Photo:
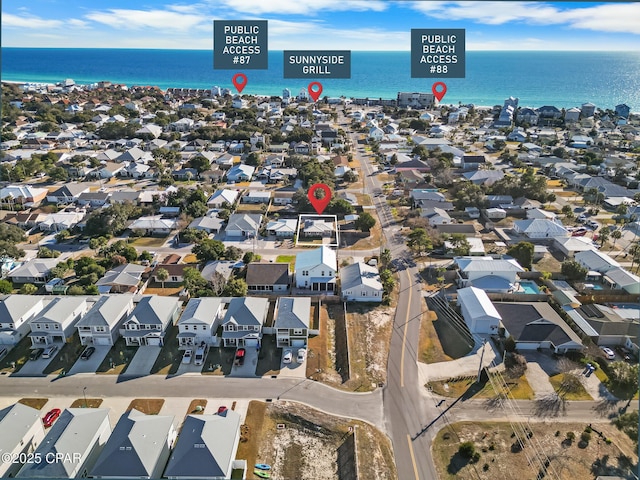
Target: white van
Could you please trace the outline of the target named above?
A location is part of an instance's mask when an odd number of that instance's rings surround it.
[[[204,363],[204,359],[206,355],[206,346],[201,346],[197,348],[194,358],[194,365],[201,365]]]
[[[56,351],[57,351],[58,347],[57,345],[52,345],[48,347],[47,347],[42,354],[42,358],[47,359],[52,357]]]

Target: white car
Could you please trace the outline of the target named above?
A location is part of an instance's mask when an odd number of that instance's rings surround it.
[[[291,363],[293,358],[291,350],[285,350],[283,353],[283,355],[282,360],[284,364],[289,364]]]
[[[297,357],[297,363],[302,363],[305,361],[307,353],[307,351],[305,348],[301,348],[298,350]]]
[[[601,349],[607,359],[611,360],[615,359],[615,353],[610,348],[606,347],[601,347]]]
[[[185,350],[182,360],[182,362],[183,364],[187,364],[191,363],[192,357],[192,350],[188,349],[189,350]]]

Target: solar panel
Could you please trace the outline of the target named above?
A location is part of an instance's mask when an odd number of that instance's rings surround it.
[[[585,304],[581,306],[582,311],[592,318],[604,318],[604,314],[594,305],[590,304]]]

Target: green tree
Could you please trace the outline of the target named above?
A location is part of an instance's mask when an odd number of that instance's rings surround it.
[[[453,246],[453,256],[462,256],[469,255],[471,247],[466,235],[457,233],[451,235],[449,240]]]
[[[40,247],[38,250],[37,254],[37,258],[57,258],[60,254],[60,252],[55,250],[50,249],[46,247]]]
[[[433,247],[432,242],[427,232],[424,228],[419,228],[414,229],[408,236],[407,244],[414,254],[421,254],[427,251],[431,251]]]
[[[622,233],[621,230],[617,229],[611,233],[611,237],[613,238],[613,246],[615,246],[617,240],[621,238],[622,237]]]
[[[238,278],[235,278],[228,281],[223,291],[223,296],[239,297],[243,297],[247,295],[248,289],[246,282],[242,279]]]
[[[587,268],[584,267],[574,260],[567,260],[562,263],[561,268],[561,273],[570,281],[583,281],[585,278],[588,272]]]
[[[98,237],[91,238],[89,241],[89,248],[94,249],[98,249],[102,247],[103,246],[107,245],[108,241],[107,237],[102,236],[98,236]]]
[[[531,270],[532,266],[534,251],[534,245],[529,242],[522,241],[510,247],[507,251],[507,255],[509,255],[516,259],[520,265],[528,270]]]
[[[92,284],[93,285],[88,285],[84,287],[85,294],[90,295],[97,295],[99,294],[99,290],[97,286]]]
[[[245,253],[242,259],[242,261],[244,264],[248,264],[254,261],[255,254],[253,252],[249,251]]]
[[[79,285],[73,285],[67,289],[67,295],[75,296],[79,295],[83,295],[86,293],[85,288]]]
[[[12,293],[13,289],[13,286],[11,281],[4,279],[0,279],[0,293],[4,294],[8,294]]]
[[[55,235],[55,238],[58,243],[60,243],[64,241],[70,237],[70,232],[66,229],[59,232]]]
[[[611,234],[611,230],[607,227],[603,227],[600,231],[599,236],[599,238],[601,246],[605,246],[604,245],[608,240]]]
[[[164,268],[159,268],[155,273],[155,277],[161,282],[162,286],[163,290],[164,289],[164,285],[169,276],[169,271]]]
[[[19,259],[25,255],[25,251],[19,248],[13,243],[9,241],[5,240],[0,240],[0,258],[10,258]]]
[[[183,284],[185,288],[189,293],[192,297],[206,296],[206,291],[208,284],[206,280],[202,276],[200,272],[195,268],[190,267],[186,267],[183,272]]]
[[[189,161],[191,167],[197,170],[199,174],[211,168],[211,164],[209,160],[205,157],[200,154]]]
[[[364,232],[369,232],[375,226],[376,222],[375,218],[371,214],[367,212],[362,212],[359,216],[355,223],[355,227]]]
[[[153,255],[149,252],[146,250],[145,250],[140,254],[139,259],[141,261],[147,261],[149,262],[153,260]]]
[[[23,230],[16,226],[5,223],[0,223],[0,239],[13,244],[23,242],[26,240],[26,236]]]
[[[27,295],[31,295],[35,294],[38,290],[38,286],[37,288],[34,284],[26,283],[19,290],[20,294]]]
[[[338,215],[344,215],[353,213],[354,208],[347,200],[343,199],[332,199],[327,208],[327,211],[333,214]]]
[[[225,259],[234,261],[239,260],[242,256],[244,251],[237,247],[234,246],[230,246],[225,249],[224,256]]]
[[[625,413],[616,418],[614,421],[615,426],[629,436],[637,445],[638,443],[638,431],[639,421],[638,410],[634,410],[628,413]]]
[[[207,238],[199,242],[192,248],[192,252],[196,257],[200,263],[204,263],[217,260],[223,257],[225,252],[225,245],[220,241]]]
[[[380,262],[382,267],[384,268],[388,267],[391,263],[392,259],[391,252],[390,250],[385,248],[381,253],[380,256]]]

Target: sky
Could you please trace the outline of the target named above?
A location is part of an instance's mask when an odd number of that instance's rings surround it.
[[[610,2],[486,1],[326,0],[198,0],[191,1],[133,0],[92,1],[76,0],[6,0],[2,2],[1,39],[3,47],[212,49],[213,20],[242,20],[259,19],[268,21],[269,50],[410,50],[410,29],[415,28],[466,28],[466,50],[619,50],[640,51],[640,3]]]

